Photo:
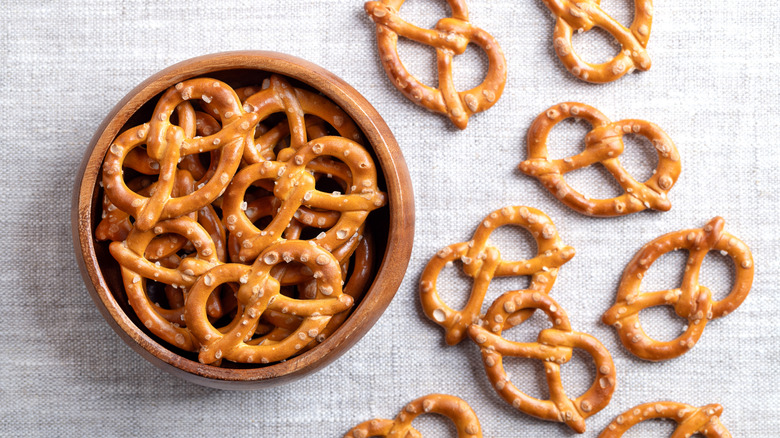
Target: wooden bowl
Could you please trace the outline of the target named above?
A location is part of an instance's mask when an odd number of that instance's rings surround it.
[[[328,71],[298,58],[273,52],[244,51],[208,55],[188,60],[167,68],[144,81],[117,104],[98,128],[85,154],[75,185],[72,208],[72,230],[76,255],[87,288],[100,311],[111,326],[130,347],[159,368],[198,384],[212,387],[232,389],[254,389],[282,384],[312,373],[333,361],[357,342],[373,325],[393,298],[404,276],[412,249],[414,222],[414,204],[410,177],[402,154],[390,130],[374,108],[356,90]],[[200,76],[214,77],[235,86],[257,83],[258,74],[282,74],[296,85],[318,91],[340,106],[354,121],[369,142],[367,146],[378,165],[380,188],[388,194],[388,207],[374,211],[369,217],[379,261],[375,276],[364,296],[347,320],[328,339],[305,353],[282,362],[259,367],[228,363],[232,368],[199,364],[195,353],[184,352],[161,342],[145,329],[128,305],[118,266],[109,253],[105,242],[97,242],[93,234],[101,215],[102,190],[99,186],[102,162],[113,139],[127,127],[148,120],[156,100],[163,91],[183,80]]]

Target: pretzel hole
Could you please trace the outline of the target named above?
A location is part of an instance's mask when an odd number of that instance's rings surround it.
[[[467,47],[463,54],[453,57],[453,81],[456,90],[468,90],[478,86],[482,83],[488,72],[489,60],[485,52],[477,45],[470,43]]]
[[[446,0],[436,0],[432,1],[428,0],[423,1],[419,0],[411,0],[403,2],[401,7],[399,7],[399,12],[403,20],[418,27],[425,29],[433,29],[439,20],[445,17],[449,17],[453,14]]]
[[[648,180],[655,174],[658,163],[658,156],[655,148],[647,138],[636,134],[627,134],[623,136],[624,152],[620,155],[619,160],[621,164],[629,174],[633,176],[636,181],[643,182]]]
[[[164,309],[172,309],[169,303],[165,290],[166,284],[149,279],[146,279],[146,292],[147,296],[151,302],[160,307]]]
[[[515,226],[508,224],[495,229],[488,238],[487,245],[496,247],[500,252],[502,261],[514,261],[529,260],[533,258],[537,255],[538,248],[535,239],[529,231],[519,226]]]
[[[429,437],[434,438],[441,437],[441,438],[458,436],[458,432],[456,427],[452,420],[442,414],[432,413],[429,415],[420,415],[412,421],[412,427],[419,431],[423,437]]]
[[[545,368],[543,362],[538,360],[504,356],[503,359],[503,364],[508,380],[514,384],[519,390],[529,396],[544,400],[549,399],[549,389],[547,385]]]
[[[399,36],[397,47],[398,55],[409,74],[415,78],[421,83],[433,88],[438,88],[438,78],[436,52],[433,48]]]
[[[686,264],[689,255],[688,250],[680,250],[670,251],[660,256],[647,270],[644,274],[641,285],[641,291],[660,291],[679,288],[682,283]]]
[[[657,418],[659,419],[649,419],[639,423],[627,430],[622,436],[624,438],[630,438],[653,437],[657,436],[662,437],[672,436],[677,426],[677,425],[674,421],[665,419]],[[703,435],[695,434],[690,437],[700,437]]]
[[[607,170],[599,163],[566,173],[564,177],[566,181],[572,188],[586,197],[591,198],[605,199],[619,196],[623,194],[623,190]],[[586,120],[570,117],[558,123],[550,132],[547,139],[548,151],[551,159],[559,159],[575,156],[585,150],[585,137],[593,128]]]
[[[569,398],[574,398],[578,397],[587,391],[596,379],[597,373],[596,365],[592,357],[586,352],[575,347],[572,351],[571,359],[566,363],[561,366],[561,380],[563,387]]]
[[[582,32],[575,31],[572,38],[572,45],[575,53],[579,55],[585,62],[593,64],[602,64],[612,59],[620,53],[621,47],[613,36],[604,30],[594,26],[590,31]]]
[[[540,310],[537,310],[526,320],[518,325],[502,331],[501,337],[513,342],[529,343],[533,343],[537,342],[538,336],[542,330],[552,328],[552,324],[546,314]],[[493,321],[488,321],[488,327],[491,327]]]
[[[708,287],[712,294],[713,301],[719,301],[727,297],[734,285],[736,279],[736,275],[734,263],[730,256],[721,254],[719,251],[709,251],[705,257],[702,264],[699,276],[699,284]]]
[[[687,320],[678,316],[675,312],[673,306],[657,306],[655,307],[647,308],[639,312],[639,320],[644,331],[649,337],[662,342],[667,342],[673,340],[682,334],[687,328]]]
[[[467,304],[473,285],[474,280],[463,272],[462,267],[462,262],[456,260],[442,269],[436,281],[436,286],[437,292],[444,303],[445,303],[451,308],[457,310],[463,309]]]

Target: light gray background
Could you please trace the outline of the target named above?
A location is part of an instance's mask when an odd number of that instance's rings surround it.
[[[618,370],[618,388],[609,407],[588,421],[587,437],[594,437],[619,413],[642,402],[670,399],[697,405],[715,402],[724,404],[723,422],[736,437],[774,437],[780,429],[778,343],[780,232],[778,228],[780,72],[780,8],[771,0],[682,2],[657,0],[649,50],[654,65],[649,72],[631,74],[612,84],[592,85],[575,80],[563,69],[551,49],[552,20],[540,0],[470,0],[471,21],[496,37],[506,53],[509,75],[503,97],[491,110],[473,117],[466,131],[455,130],[445,118],[414,106],[392,87],[378,63],[373,24],[365,17],[361,1],[52,1],[4,1],[0,32],[0,230],[0,343],[0,435],[340,436],[356,423],[376,417],[393,418],[406,402],[433,391],[457,394],[469,402],[479,415],[486,437],[572,436],[566,426],[535,420],[508,407],[489,387],[474,344],[445,347],[440,329],[423,318],[415,287],[426,261],[443,245],[468,240],[480,219],[504,205],[530,205],[544,210],[555,222],[564,241],[578,250],[574,259],[562,269],[552,294],[568,312],[574,329],[594,334],[611,351]],[[331,366],[304,380],[266,391],[228,392],[198,387],[159,371],[124,345],[95,309],[76,267],[70,236],[70,198],[77,166],[95,129],[112,106],[145,77],[178,61],[203,54],[238,49],[276,50],[305,58],[337,74],[366,96],[384,117],[403,150],[414,184],[417,218],[414,249],[405,280],[385,314],[363,340]],[[613,302],[622,269],[642,244],[666,232],[701,226],[716,214],[725,217],[727,230],[749,243],[756,261],[756,277],[751,294],[737,312],[709,324],[696,348],[681,358],[660,364],[638,361],[621,346],[613,329],[600,324],[599,317]],[[592,104],[614,120],[636,117],[657,123],[674,139],[682,158],[682,175],[670,194],[674,209],[666,213],[646,212],[616,219],[593,219],[571,212],[515,166],[525,158],[524,137],[532,118],[553,104],[568,100]],[[429,28],[448,11],[445,1],[411,0],[400,10],[406,19]],[[676,253],[661,260],[645,282],[647,290],[677,286],[684,257]],[[581,149],[585,126],[570,122],[552,134],[550,151],[559,158]],[[404,42],[400,50],[411,71],[431,83],[435,77],[432,50]],[[648,177],[655,159],[649,143],[629,138],[624,163],[638,177]],[[486,58],[472,47],[454,62],[460,89],[478,83]],[[722,297],[733,274],[728,262],[716,254],[708,257],[701,281]],[[533,395],[545,395],[537,363],[510,362],[513,381]],[[534,253],[523,232],[501,229],[493,240],[507,259]],[[669,310],[643,312],[650,333],[670,339],[684,324]],[[615,185],[591,168],[572,175],[570,180],[589,195],[610,195]],[[602,32],[578,35],[574,46],[595,61],[616,50]],[[570,396],[586,389],[592,368],[578,355],[563,371]],[[452,269],[442,281],[442,294],[456,303],[470,285]],[[445,420],[426,418],[415,423],[428,438],[453,433]],[[631,20],[633,2],[604,0],[603,7],[626,24]],[[631,436],[669,436],[671,423],[655,422],[635,430]],[[535,339],[541,318],[509,333],[512,339]],[[489,299],[526,283],[514,278],[492,284]]]

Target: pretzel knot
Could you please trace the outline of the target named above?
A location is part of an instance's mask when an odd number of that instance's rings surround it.
[[[743,302],[751,288],[754,274],[753,258],[749,248],[740,240],[723,230],[724,220],[717,216],[702,228],[673,232],[660,237],[645,245],[634,257],[625,270],[619,286],[616,303],[602,317],[603,322],[616,328],[624,346],[635,355],[646,360],[657,361],[675,358],[689,351],[699,339],[708,321],[724,316],[733,311]],[[678,249],[688,250],[688,258],[681,287],[664,291],[640,292],[641,282],[649,268],[662,255]],[[713,301],[710,290],[699,283],[698,279],[702,263],[708,252],[714,250],[719,251],[724,255],[730,256],[734,263],[736,272],[734,284],[729,295],[719,301]],[[684,333],[672,341],[664,342],[655,340],[646,335],[639,321],[639,312],[647,308],[662,305],[673,306],[677,315],[688,320],[688,325]]]
[[[653,6],[651,0],[634,0],[634,20],[628,29],[600,9],[599,0],[542,0],[552,13],[556,21],[553,38],[555,51],[564,66],[575,76],[589,82],[602,83],[613,81],[636,69],[644,71],[650,68],[651,62],[646,50],[652,23]],[[586,63],[574,50],[572,44],[572,36],[575,29],[579,32],[591,30],[595,26],[601,28],[613,36],[621,47],[620,53],[610,60],[601,64]]]
[[[609,403],[616,384],[615,368],[610,354],[600,342],[590,335],[572,331],[565,311],[549,296],[538,292],[523,290],[506,292],[492,304],[485,317],[486,327],[474,324],[468,328],[469,337],[480,346],[485,369],[492,384],[502,398],[520,411],[545,420],[563,422],[580,434],[586,429],[584,420],[602,409]],[[509,380],[503,365],[504,356],[510,356],[540,360],[544,362],[547,383],[551,400],[541,400],[524,394]],[[594,359],[597,371],[595,382],[584,394],[572,400],[565,394],[561,381],[560,366],[571,359],[573,347],[582,349]],[[540,331],[536,343],[518,343],[501,338],[501,334],[512,315],[526,309],[541,309],[552,322],[552,328]]]
[[[135,226],[143,231],[151,229],[158,221],[187,214],[209,204],[222,194],[240,164],[245,143],[251,142],[259,119],[258,115],[253,113],[245,114],[235,93],[227,84],[211,79],[199,78],[181,82],[164,93],[156,105],[152,119],[149,123],[127,130],[118,136],[109,149],[104,162],[103,182],[106,193],[115,205],[135,218]],[[173,197],[172,190],[179,160],[189,155],[210,151],[220,151],[219,160],[210,179],[193,192],[185,196]],[[223,127],[218,133],[203,137],[196,137],[194,122],[187,133],[184,128],[170,123],[171,116],[178,106],[191,99],[198,99],[210,102],[217,110]],[[158,168],[159,178],[154,193],[147,197],[128,189],[122,177],[124,161],[132,150],[145,144],[149,157]]]
[[[199,360],[203,363],[214,363],[223,358],[236,362],[253,363],[268,363],[285,359],[298,352],[316,338],[329,322],[332,316],[349,308],[353,303],[353,297],[342,293],[342,274],[338,262],[331,254],[312,242],[296,241],[283,242],[272,245],[261,254],[252,266],[237,264],[225,264],[217,266],[201,276],[191,290],[186,303],[185,319],[192,334],[200,343]],[[310,270],[316,293],[314,299],[303,300],[291,298],[281,294],[279,281],[271,275],[272,268],[282,263],[300,262]],[[236,295],[239,309],[233,322],[225,329],[219,330],[212,326],[207,317],[207,299],[218,285],[237,282],[240,286]],[[303,317],[301,324],[287,336],[280,340],[262,339],[252,340],[260,317],[267,309],[284,314]]]
[[[711,404],[698,408],[686,404],[668,401],[649,403],[639,405],[620,415],[600,434],[598,438],[620,438],[629,429],[641,422],[651,419],[664,418],[676,421],[678,425],[671,437],[688,437],[698,434],[708,438],[732,438],[730,432],[724,427],[719,418],[723,410],[722,406],[718,404]]]
[[[451,345],[459,343],[466,335],[466,327],[479,321],[481,309],[489,284],[494,277],[531,275],[530,289],[546,294],[550,291],[556,279],[559,267],[570,260],[574,255],[574,249],[568,246],[564,246],[551,219],[541,211],[530,207],[505,207],[488,215],[478,227],[471,241],[450,245],[442,249],[429,262],[422,274],[420,284],[420,296],[423,310],[429,318],[445,329],[445,341]],[[534,236],[537,246],[537,254],[533,259],[518,261],[507,261],[502,259],[498,249],[487,244],[487,239],[496,228],[508,224],[517,225],[529,231]],[[459,259],[463,265],[463,271],[474,280],[468,302],[462,310],[454,310],[440,299],[436,286],[437,278],[446,264]],[[534,311],[517,312],[509,323],[510,327],[527,319]]]
[[[457,429],[458,438],[482,438],[482,433],[480,423],[472,408],[464,401],[456,396],[441,394],[431,394],[415,400],[406,405],[394,420],[378,419],[367,421],[356,426],[345,434],[344,438],[390,437],[399,438],[421,438],[421,434],[411,426],[412,421],[417,417],[424,414],[433,413],[442,415],[452,420]]]
[[[537,117],[530,127],[527,140],[528,158],[519,165],[519,169],[528,175],[536,178],[555,196],[572,209],[590,216],[619,216],[641,211],[648,208],[665,211],[672,207],[667,195],[679,176],[680,170],[680,156],[672,140],[655,124],[640,120],[625,120],[613,122],[595,108],[581,103],[567,102],[553,106]],[[592,165],[597,163],[603,165],[625,191],[623,195],[609,199],[589,199],[569,186],[563,177],[565,173]],[[585,151],[574,156],[551,161],[548,153],[547,138],[551,129],[560,122],[571,117],[581,118],[594,127],[585,137]],[[625,148],[622,137],[627,134],[634,134],[644,137],[652,142],[658,155],[658,164],[652,176],[643,183],[636,181],[622,166],[618,158]]]
[[[501,96],[506,80],[506,62],[498,42],[489,34],[483,30],[474,26],[469,21],[467,7],[464,0],[447,0],[453,14],[451,18],[443,18],[438,22],[433,30],[419,28],[401,19],[398,12],[404,0],[367,1],[365,9],[371,19],[375,22],[378,47],[381,61],[386,72],[394,86],[413,102],[435,112],[445,114],[459,129],[465,129],[470,116],[490,108]],[[399,35],[417,42],[434,47],[436,51],[439,88],[433,88],[422,83],[410,74],[400,60],[397,50],[397,40]],[[452,70],[453,56],[464,53],[469,42],[476,44],[486,53],[489,63],[487,75],[481,84],[467,91],[457,92],[453,81]]]

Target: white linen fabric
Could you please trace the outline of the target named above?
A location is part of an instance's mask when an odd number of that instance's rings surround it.
[[[723,421],[735,437],[771,437],[780,431],[780,332],[775,318],[780,312],[780,226],[778,202],[780,151],[780,10],[772,0],[683,2],[657,0],[649,48],[653,68],[601,86],[575,80],[562,66],[551,48],[553,22],[541,1],[469,0],[471,21],[498,39],[509,63],[505,93],[493,108],[472,118],[466,131],[456,130],[445,117],[428,112],[405,99],[389,82],[378,60],[374,27],[363,11],[362,1],[294,0],[283,1],[20,1],[4,2],[0,31],[0,230],[0,334],[0,434],[10,436],[240,436],[339,437],[357,423],[377,417],[393,418],[406,402],[432,392],[456,394],[469,402],[478,414],[486,437],[572,436],[566,426],[530,418],[503,402],[489,385],[474,343],[445,346],[441,330],[423,316],[416,287],[427,260],[447,244],[469,240],[480,219],[504,205],[526,205],[541,209],[553,219],[564,242],[576,248],[576,257],[562,268],[551,294],[569,314],[573,329],[595,335],[612,353],[618,373],[618,388],[609,407],[588,420],[587,437],[595,437],[618,414],[644,401],[672,400],[698,405],[722,403]],[[209,53],[246,49],[274,50],[303,58],[334,72],[361,92],[387,121],[403,151],[413,182],[417,217],[414,248],[405,279],[383,317],[357,345],[321,372],[281,387],[250,393],[201,388],[158,370],[125,345],[98,313],[84,286],[73,255],[70,225],[71,192],[82,155],[104,115],[132,88],[154,72],[185,59]],[[623,348],[614,330],[600,323],[600,315],[612,305],[623,268],[643,244],[667,232],[702,226],[716,214],[725,217],[726,229],[752,247],[757,272],[751,293],[738,311],[708,325],[699,343],[684,357],[660,363],[640,361]],[[656,122],[674,139],[682,158],[682,175],[670,193],[673,209],[610,219],[588,218],[564,207],[537,182],[516,170],[525,155],[525,135],[532,120],[550,105],[575,100],[595,106],[613,120],[635,118]],[[434,50],[402,40],[400,54],[413,73],[435,85]],[[677,286],[685,257],[675,253],[660,260],[644,283],[646,291]],[[623,162],[637,178],[650,176],[655,158],[649,142],[629,136]],[[407,20],[428,28],[450,11],[445,1],[411,0],[400,9]],[[513,382],[530,394],[547,397],[540,364],[508,360]],[[454,62],[460,90],[480,82],[487,60],[474,45]],[[550,138],[551,154],[559,158],[582,149],[585,124],[563,123]],[[701,282],[723,297],[734,275],[728,259],[714,253],[707,258]],[[594,372],[586,356],[577,354],[563,369],[563,380],[572,398],[588,388]],[[533,255],[533,243],[522,231],[499,229],[491,239],[509,259]],[[616,185],[593,167],[570,175],[571,184],[590,195],[612,195]],[[577,34],[574,47],[595,62],[618,50],[604,32]],[[685,323],[665,308],[641,314],[650,334],[671,339]],[[454,303],[463,302],[471,283],[450,268],[440,282],[441,293]],[[426,437],[453,436],[454,430],[441,418],[422,418],[414,423]],[[512,339],[534,340],[544,320],[539,317],[507,333]],[[603,7],[626,24],[632,19],[633,2],[602,1]],[[668,436],[673,423],[657,421],[639,427],[631,436]],[[487,300],[528,283],[511,278],[492,283]]]

